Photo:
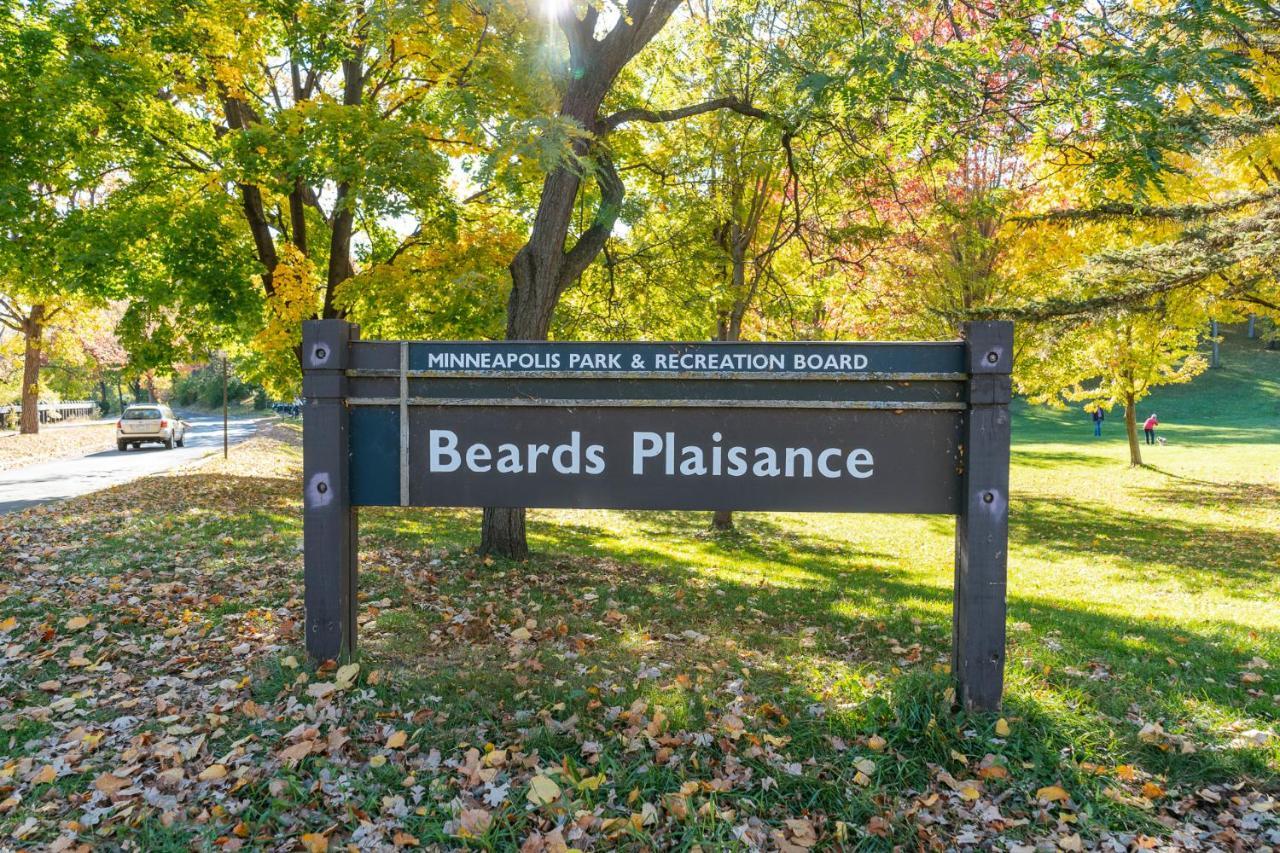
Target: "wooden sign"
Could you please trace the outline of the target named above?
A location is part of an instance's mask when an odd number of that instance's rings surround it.
[[[304,323],[304,410],[305,548],[308,651],[316,660],[349,656],[356,650],[357,507],[364,506],[501,506],[697,510],[837,511],[950,514],[958,517],[953,658],[961,702],[974,709],[998,708],[1003,680],[1012,324],[968,324],[963,341],[915,343],[612,343],[359,341],[357,327],[339,320]]]

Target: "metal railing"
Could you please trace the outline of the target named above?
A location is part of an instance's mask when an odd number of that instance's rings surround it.
[[[38,403],[39,423],[55,422],[71,418],[92,417],[99,405],[93,400],[76,400],[78,401],[42,402]],[[23,406],[19,404],[0,406],[0,428],[7,429],[15,427],[19,422]]]

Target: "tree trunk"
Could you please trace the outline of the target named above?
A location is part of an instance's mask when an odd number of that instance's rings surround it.
[[[1131,467],[1138,467],[1143,465],[1141,453],[1141,447],[1138,436],[1138,429],[1136,419],[1136,403],[1133,395],[1129,394],[1126,398],[1125,407],[1125,418],[1131,461]]]
[[[744,295],[746,260],[744,247],[740,248],[736,239],[728,247],[732,263],[732,277],[734,301],[729,313],[722,313],[717,326],[717,341],[735,342],[741,340],[741,328],[747,306]],[[714,511],[710,527],[716,531],[730,531],[735,529],[732,510],[724,509]]]
[[[45,306],[41,304],[34,304],[23,323],[24,345],[24,363],[21,393],[21,403],[22,407],[19,431],[22,434],[37,434],[39,430],[39,373],[45,317]]]
[[[485,508],[483,512],[482,535],[480,550],[481,555],[495,554],[514,560],[523,560],[528,558],[529,554],[526,535],[526,510],[522,508]]]
[[[532,239],[517,255],[510,266],[512,289],[509,296],[507,334],[507,340],[547,340],[559,288],[553,276],[559,273],[558,255],[562,256],[562,251],[539,253],[534,251]],[[515,560],[526,560],[529,554],[526,536],[526,509],[519,507],[488,507],[483,510],[480,555],[496,555]]]

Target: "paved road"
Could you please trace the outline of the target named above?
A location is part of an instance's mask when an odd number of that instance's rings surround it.
[[[192,462],[222,448],[222,421],[220,416],[189,416],[185,418],[191,425],[186,436],[185,447],[167,450],[161,445],[148,445],[122,452],[114,449],[114,434],[108,434],[111,447],[85,457],[66,459],[0,472],[0,514],[16,511],[32,505],[82,495]],[[233,444],[251,437],[260,418],[242,417],[229,420],[229,438]]]

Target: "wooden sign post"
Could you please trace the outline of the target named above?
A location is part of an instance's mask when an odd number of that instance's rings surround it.
[[[357,516],[359,506],[503,506],[705,510],[839,511],[949,514],[957,518],[952,662],[960,701],[967,709],[998,709],[1003,684],[1012,323],[968,323],[962,341],[891,343],[613,343],[360,341],[356,325],[326,319],[304,323],[304,523],[307,649],[313,660],[348,658],[356,654]]]

